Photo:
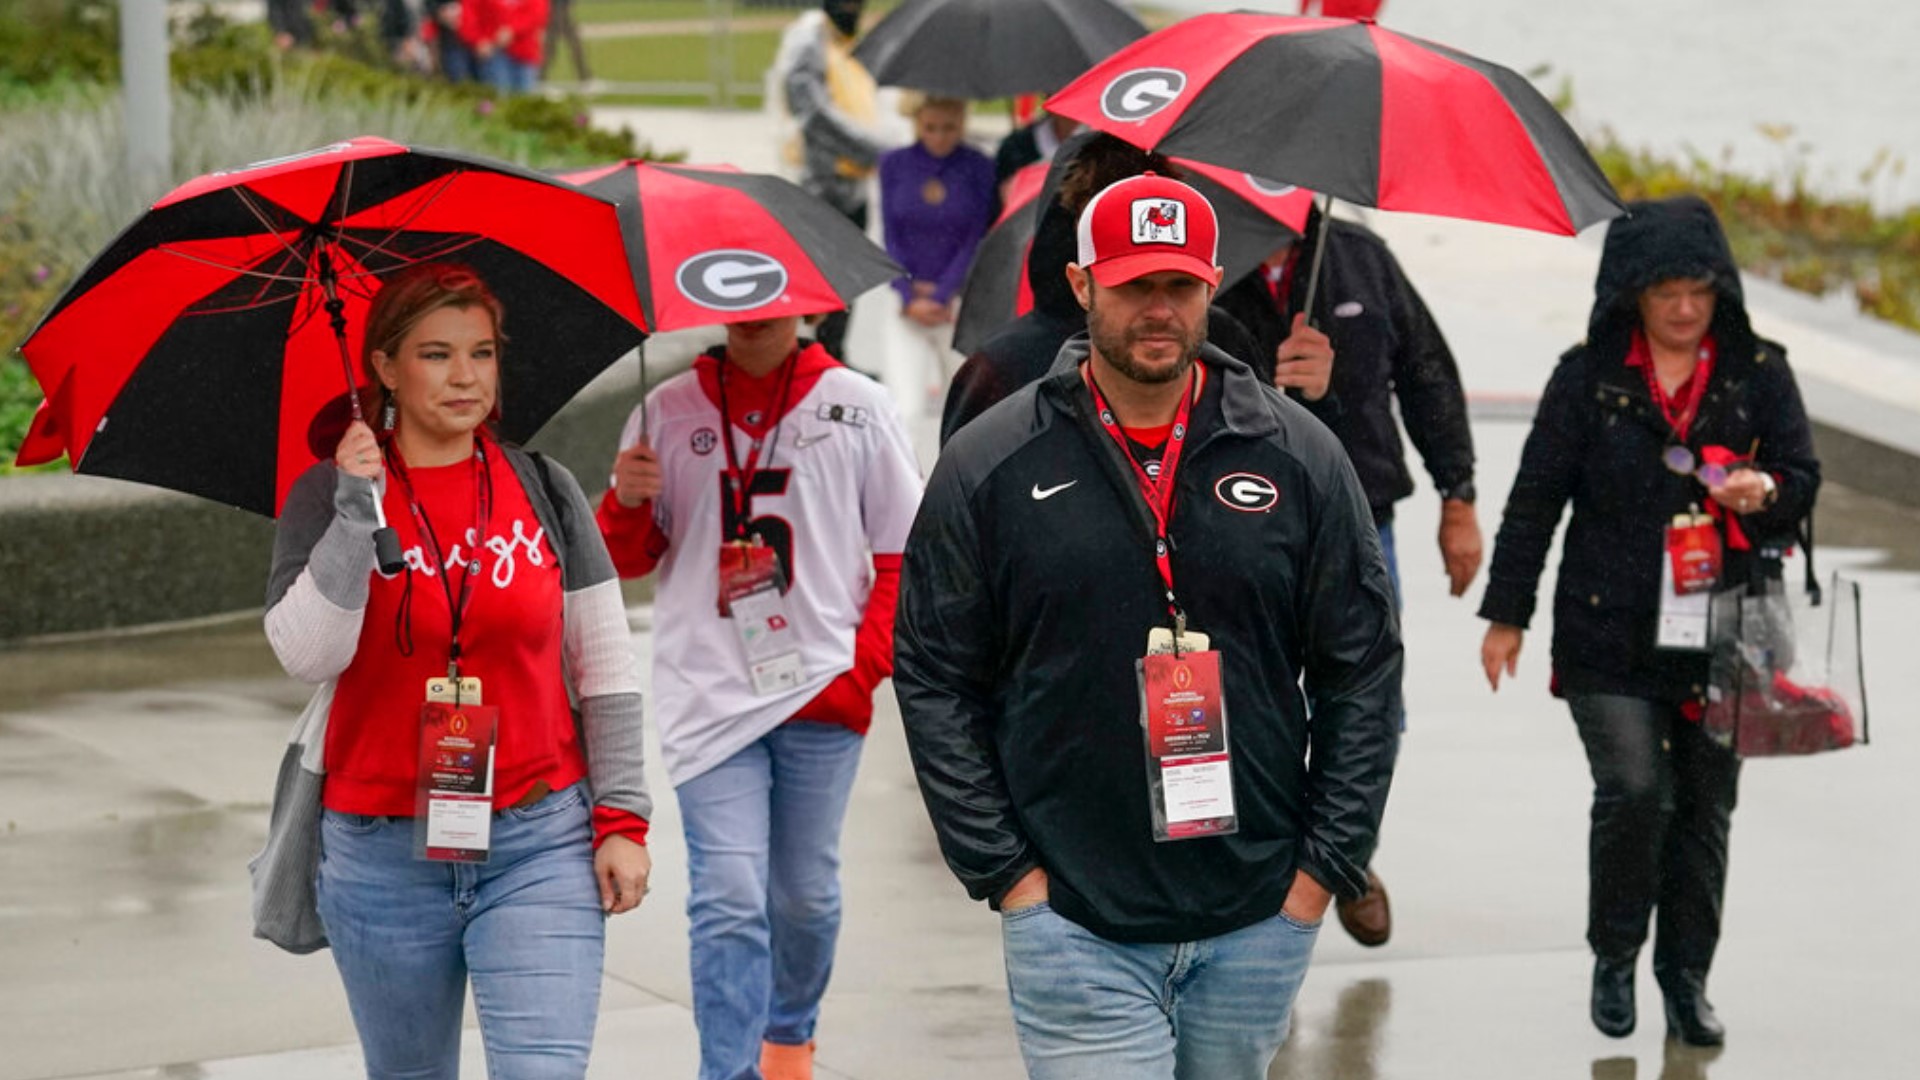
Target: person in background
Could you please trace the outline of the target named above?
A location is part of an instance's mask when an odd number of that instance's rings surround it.
[[[1694,195],[1630,205],[1607,229],[1586,341],[1564,353],[1543,394],[1499,530],[1480,615],[1489,621],[1480,656],[1490,686],[1515,673],[1547,554],[1564,509],[1571,504],[1554,602],[1550,688],[1567,701],[1593,776],[1587,940],[1595,956],[1589,1015],[1600,1032],[1623,1038],[1636,1027],[1635,968],[1652,918],[1657,920],[1652,969],[1663,994],[1669,1035],[1693,1045],[1720,1045],[1726,1033],[1705,992],[1718,943],[1740,762],[1700,726],[1707,683],[1706,603],[1712,591],[1780,576],[1780,556],[1814,503],[1821,479],[1808,419],[1783,347],[1754,334],[1735,262],[1712,207]],[[1682,558],[1688,551],[1712,552],[1712,559]]]
[[[994,158],[995,183],[1002,186],[1021,168],[1036,162],[1052,160],[1062,144],[1081,128],[1079,123],[1068,117],[1044,114],[1036,119],[1015,129],[1001,141]]]
[[[1384,5],[1384,0],[1301,0],[1300,11],[1303,15],[1319,15],[1325,17],[1364,19],[1376,19],[1380,10]]]
[[[431,44],[436,66],[443,78],[454,83],[480,81],[481,73],[471,45],[462,35],[463,0],[424,0],[422,7],[422,36]]]
[[[1384,241],[1358,223],[1324,219],[1318,206],[1309,215],[1302,242],[1281,246],[1260,267],[1224,291],[1218,303],[1252,331],[1262,351],[1275,356],[1275,381],[1331,428],[1347,450],[1365,491],[1398,596],[1402,596],[1393,507],[1414,491],[1400,432],[1402,422],[1423,460],[1441,500],[1440,559],[1452,596],[1463,596],[1479,570],[1483,543],[1475,509],[1474,452],[1465,396],[1455,361],[1437,324]],[[1378,874],[1370,869],[1367,895],[1338,905],[1342,927],[1362,945],[1381,946],[1391,938],[1391,911],[1387,891]],[[1337,358],[1328,369],[1300,363],[1290,357],[1288,341],[1304,325],[1323,329]],[[1326,248],[1313,312],[1305,311],[1315,253],[1323,242]],[[1404,703],[1395,708],[1404,722]]]
[[[812,1074],[815,1031],[840,928],[839,838],[878,684],[891,673],[894,607],[902,548],[920,495],[920,473],[886,390],[842,365],[818,343],[800,347],[797,316],[729,324],[727,342],[651,393],[628,422],[598,520],[623,577],[658,572],[653,684],[665,763],[678,797],[687,839],[693,1006],[700,1044],[700,1080],[807,1080]]]
[[[464,38],[469,41],[485,80],[502,94],[525,94],[534,89],[545,60],[545,34],[549,16],[549,0],[462,0]]]
[[[789,119],[797,129],[797,144],[788,148],[789,156],[799,168],[799,185],[837,209],[864,230],[868,223],[869,182],[884,148],[877,127],[879,121],[878,88],[869,71],[853,56],[865,0],[821,0],[819,11],[804,13],[786,29],[769,74],[772,91],[780,95]],[[828,314],[815,329],[815,337],[832,356],[843,357],[848,316],[844,310]]]
[[[498,441],[489,427],[499,408],[503,307],[480,278],[459,264],[419,264],[388,280],[370,305],[362,361],[379,430],[353,422],[331,460],[317,463],[295,483],[277,523],[265,618],[266,637],[288,673],[329,693],[317,903],[372,1078],[457,1076],[463,1009],[471,986],[491,1076],[584,1078],[601,992],[606,916],[634,910],[647,890],[649,797],[644,774],[640,686],[618,582],[584,496],[566,469]],[[478,839],[441,831],[442,790],[483,798]],[[396,574],[376,567],[376,500],[396,532],[405,562]],[[450,706],[434,693],[456,678],[478,681]]]
[[[295,47],[308,47],[313,44],[315,31],[311,17],[312,6],[309,0],[268,0],[266,7],[267,20],[276,47],[283,50]]]
[[[879,167],[880,206],[886,250],[908,273],[893,284],[900,297],[899,330],[887,351],[885,376],[904,417],[919,416],[938,400],[959,360],[951,346],[955,298],[995,212],[996,194],[991,161],[965,142],[966,103],[954,98],[923,98],[912,109],[917,142],[881,156]]]
[[[543,62],[540,77],[546,79],[559,43],[565,43],[572,61],[575,80],[581,83],[591,82],[591,73],[583,41],[573,9],[574,0],[550,0],[550,13],[547,31],[548,54]]]

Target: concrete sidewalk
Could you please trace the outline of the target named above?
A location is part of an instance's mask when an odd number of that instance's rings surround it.
[[[1426,490],[1406,503],[1398,526],[1407,589],[1408,695],[1413,714],[1377,864],[1395,900],[1395,940],[1366,951],[1329,928],[1300,1002],[1294,1038],[1270,1075],[1291,1080],[1534,1080],[1541,1077],[1893,1078],[1910,1076],[1911,967],[1920,946],[1908,899],[1920,885],[1920,837],[1901,827],[1920,749],[1907,730],[1920,670],[1898,659],[1916,627],[1920,574],[1884,569],[1888,553],[1829,547],[1824,563],[1852,568],[1865,582],[1871,697],[1880,707],[1873,746],[1817,759],[1755,762],[1746,770],[1715,1000],[1732,1033],[1718,1060],[1664,1044],[1655,988],[1643,971],[1641,1032],[1618,1043],[1596,1034],[1585,1017],[1589,957],[1583,942],[1587,770],[1564,708],[1545,693],[1545,627],[1531,640],[1518,683],[1490,696],[1477,670],[1474,600],[1448,599],[1431,542],[1438,503]],[[0,1080],[316,1079],[359,1075],[351,1022],[328,956],[291,957],[248,937],[245,863],[265,835],[265,798],[286,730],[306,692],[279,674],[252,620],[183,633],[0,651]],[[966,900],[943,866],[920,803],[889,692],[883,688],[846,832],[846,926],[820,1032],[820,1076],[842,1080],[1010,1080],[1022,1076],[1005,999],[996,916]],[[692,1077],[697,1049],[688,1003],[684,855],[675,801],[656,767],[655,891],[645,907],[612,923],[594,1077]],[[1854,497],[1838,528],[1876,527],[1907,542],[1893,561],[1915,566],[1920,515]],[[1510,475],[1525,426],[1487,421],[1476,429],[1488,477]],[[646,652],[650,611],[635,608],[636,646]],[[485,1075],[473,1033],[462,1076]]]

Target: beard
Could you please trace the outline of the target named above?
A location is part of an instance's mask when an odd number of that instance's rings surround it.
[[[1089,310],[1089,337],[1094,350],[1125,377],[1142,384],[1163,384],[1186,377],[1207,338],[1207,314],[1203,311],[1196,326],[1183,333],[1178,324],[1170,321],[1143,321],[1122,329],[1108,326],[1102,319],[1097,299]],[[1135,347],[1143,337],[1171,335],[1179,339],[1179,350],[1175,362],[1156,364],[1135,359]]]

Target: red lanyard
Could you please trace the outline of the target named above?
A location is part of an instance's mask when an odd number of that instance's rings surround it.
[[[728,496],[735,511],[737,534],[733,539],[746,541],[750,530],[753,490],[763,439],[759,434],[752,437],[748,456],[743,468],[738,459],[732,429],[734,423],[728,404],[726,390],[728,363],[723,359],[716,374],[723,429],[726,433],[722,441],[728,466]],[[765,440],[768,465],[770,469],[781,422],[784,417],[797,363],[798,350],[784,362],[785,372],[773,417],[771,438]]]
[[[1661,410],[1666,421],[1679,441],[1685,444],[1692,423],[1696,418],[1715,362],[1717,350],[1714,339],[1710,336],[1704,338],[1699,348],[1696,366],[1686,385],[1685,400],[1676,399],[1669,395],[1660,384],[1650,348],[1642,337],[1635,341],[1635,349],[1644,359],[1643,369],[1652,398]]]
[[[388,466],[404,490],[413,516],[447,601],[450,615],[449,678],[458,679],[461,627],[471,600],[473,581],[479,570],[479,549],[484,543],[490,520],[492,497],[492,481],[482,437],[476,433],[471,461],[474,472],[475,512],[474,546],[463,565],[457,601],[450,579],[451,572],[433,526],[411,484],[409,474],[397,446],[389,440],[385,448]]]
[[[1193,403],[1198,397],[1204,384],[1204,369],[1196,367],[1190,378],[1191,393],[1183,393],[1156,480],[1133,454],[1130,442],[1088,368],[1082,368],[1102,427],[1115,442],[1133,470],[1141,495],[1156,525],[1154,550],[1157,568],[1166,588],[1166,599],[1177,626],[1184,629],[1184,614],[1176,599],[1168,535],[1176,491],[1175,483]]]

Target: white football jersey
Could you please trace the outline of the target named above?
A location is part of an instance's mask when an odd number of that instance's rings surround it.
[[[717,765],[787,720],[835,678],[852,668],[856,635],[872,583],[871,555],[902,553],[922,492],[921,474],[890,396],[880,384],[843,366],[824,371],[803,398],[788,410],[757,467],[752,515],[777,548],[785,538],[791,549],[782,553],[793,574],[786,605],[798,639],[802,671],[798,689],[766,697],[754,693],[734,624],[718,613],[718,556],[730,510],[721,492],[728,459],[718,440],[726,430],[743,465],[752,442],[746,430],[725,425],[692,369],[658,386],[646,400],[647,429],[662,466],[664,491],[655,502],[655,519],[671,543],[657,568],[653,653],[653,704],[669,778],[677,786]],[[623,451],[638,439],[641,409],[635,409],[620,438]]]

